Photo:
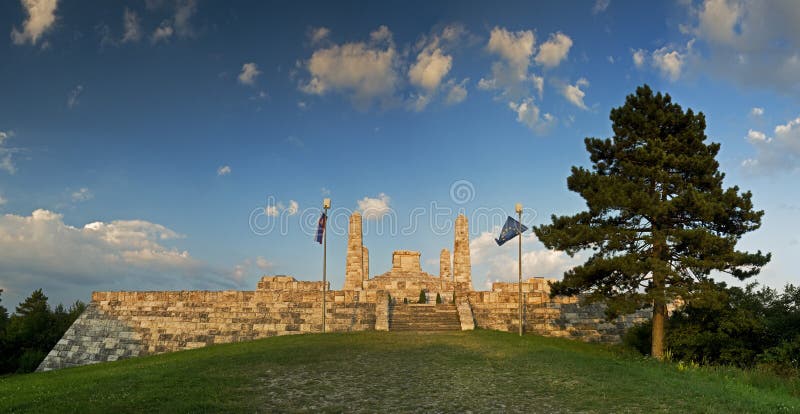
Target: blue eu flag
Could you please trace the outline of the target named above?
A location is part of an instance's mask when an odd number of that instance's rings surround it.
[[[506,242],[512,239],[523,232],[527,230],[528,228],[520,223],[516,220],[509,216],[500,233],[500,237],[495,240],[498,246],[502,246]]]

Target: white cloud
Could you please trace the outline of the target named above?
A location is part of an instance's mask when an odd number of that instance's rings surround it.
[[[750,129],[746,137],[747,141],[753,146],[756,151],[755,157],[744,160],[741,165],[750,171],[768,173],[786,170],[794,172],[800,170],[800,116],[783,124],[779,124],[774,128],[773,137],[768,137],[765,133]]]
[[[692,3],[686,3],[687,21],[680,25],[682,34],[694,37],[703,44],[698,53],[697,60],[689,63],[700,71],[706,72],[713,78],[726,77],[738,84],[750,87],[767,88],[787,95],[800,96],[800,57],[797,52],[800,48],[800,36],[797,29],[800,25],[800,15],[797,0],[752,1],[730,0],[705,0],[698,6]]]
[[[750,112],[751,115],[754,116],[758,117],[763,116],[764,112],[764,109],[760,107],[753,107]]]
[[[452,67],[452,56],[443,53],[441,48],[429,48],[427,47],[418,54],[416,62],[411,67],[409,71],[409,79],[412,84],[422,88],[429,92],[438,88],[443,79],[448,73]]]
[[[610,4],[610,0],[596,0],[594,5],[592,9],[592,13],[594,14],[598,14],[606,11]]]
[[[258,68],[257,64],[251,62],[247,63],[244,63],[242,67],[241,72],[238,76],[239,83],[246,85],[254,85],[256,79],[261,73]]]
[[[557,66],[566,58],[573,43],[572,39],[568,36],[560,32],[550,35],[550,38],[539,47],[539,51],[535,58],[535,62],[546,67],[551,68]]]
[[[131,10],[126,7],[123,14],[123,21],[124,33],[121,41],[122,43],[133,42],[138,42],[142,36],[139,18],[136,12]]]
[[[0,196],[0,206],[7,204],[7,199],[1,195]]]
[[[174,30],[171,24],[168,20],[163,20],[159,27],[155,29],[151,36],[151,43],[155,44],[161,41],[166,41],[174,35]]]
[[[194,35],[194,31],[191,25],[190,19],[197,11],[197,0],[177,0],[174,18],[174,25],[177,35],[183,37],[190,37]]]
[[[84,89],[82,85],[78,85],[72,89],[68,95],[67,106],[70,110],[79,104],[79,99]]]
[[[509,108],[517,114],[517,121],[525,125],[531,130],[537,133],[544,133],[555,121],[555,117],[548,113],[540,116],[540,108],[534,104],[532,99],[528,98],[518,103],[512,101],[508,103]]]
[[[273,267],[273,263],[267,260],[263,257],[259,255],[256,259],[256,265],[260,270],[265,271]]]
[[[748,130],[747,139],[752,143],[765,142],[769,142],[769,140],[763,132],[758,131],[751,129]]]
[[[217,175],[220,176],[229,175],[232,171],[231,167],[227,165],[222,166],[218,167],[217,171]]]
[[[445,99],[445,104],[451,105],[459,103],[463,101],[467,98],[468,92],[466,88],[466,84],[469,79],[463,79],[461,82],[457,83],[453,80],[448,81],[446,85],[447,95]]]
[[[10,214],[0,216],[0,266],[3,270],[3,282],[17,292],[29,292],[37,287],[63,294],[64,289],[74,292],[80,291],[82,296],[93,290],[129,289],[134,290],[231,286],[229,282],[209,266],[195,259],[186,251],[164,245],[184,236],[162,225],[142,220],[120,220],[108,222],[93,222],[78,228],[65,224],[62,215],[40,208],[27,217]]]
[[[725,0],[707,0],[700,11],[698,32],[713,42],[728,44],[734,43],[736,39],[735,27],[741,16],[742,11],[738,2]]]
[[[16,167],[14,163],[13,164],[12,154],[15,150],[13,148],[9,148],[5,145],[9,138],[14,136],[13,131],[0,131],[0,170],[4,170],[12,175],[16,173]]]
[[[391,211],[390,204],[390,197],[384,193],[380,193],[376,198],[365,197],[362,199],[357,201],[358,209],[361,213],[363,218],[366,220],[376,220],[381,218]]]
[[[534,49],[535,37],[533,31],[528,30],[524,31],[511,32],[504,28],[494,27],[490,34],[490,38],[487,47],[488,51],[498,55],[511,64],[523,72],[527,70]]]
[[[300,89],[309,94],[324,95],[333,91],[349,96],[357,106],[364,108],[376,100],[385,102],[391,100],[397,86],[399,78],[397,67],[398,54],[392,41],[392,35],[386,26],[382,26],[370,35],[370,43],[362,42],[338,44],[315,50],[304,66],[311,76],[308,81],[301,84]]]
[[[470,241],[470,253],[473,266],[486,269],[485,277],[490,281],[516,281],[518,276],[518,248],[516,239],[499,247],[494,240],[500,232],[500,228],[496,227],[490,232],[484,232]],[[523,240],[523,278],[538,277],[561,278],[565,271],[583,262],[578,254],[574,259],[563,252],[545,249],[538,241],[536,235],[530,232],[522,234]]]
[[[661,71],[661,73],[672,81],[676,81],[680,77],[682,68],[684,63],[685,56],[680,53],[676,50],[669,51],[668,47],[663,47],[652,52],[652,65],[656,68]]]
[[[576,106],[582,109],[587,109],[587,108],[584,102],[585,92],[579,88],[584,87],[589,87],[589,82],[584,78],[580,78],[575,85],[570,85],[568,84],[563,87],[562,92],[563,96],[571,103]]]
[[[83,187],[76,191],[71,194],[71,198],[73,202],[82,202],[90,200],[94,197],[93,193],[87,188]]]
[[[310,31],[309,35],[312,46],[317,44],[328,38],[330,34],[330,30],[325,27],[317,27],[319,28],[314,28]]]
[[[534,75],[530,76],[534,87],[538,93],[539,98],[541,99],[543,94],[544,82],[544,78],[540,76]]]
[[[321,187],[320,191],[321,195],[326,196],[331,194],[331,190],[325,187]]]
[[[279,207],[276,205],[269,205],[265,207],[265,214],[268,216],[273,217],[277,217],[280,213]]]
[[[299,206],[298,202],[294,200],[289,200],[289,205],[286,209],[287,214],[290,216],[297,214],[298,210],[299,210]]]
[[[637,68],[642,68],[645,62],[646,57],[645,52],[645,51],[641,49],[636,49],[638,50],[632,50],[632,59],[634,63]]]
[[[52,27],[56,19],[55,13],[58,1],[56,0],[21,0],[21,3],[25,10],[27,17],[23,24],[23,30],[20,32],[15,25],[11,32],[11,37],[14,44],[21,45],[27,43],[32,45],[36,45],[41,36]]]

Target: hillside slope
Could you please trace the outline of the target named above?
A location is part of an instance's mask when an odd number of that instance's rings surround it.
[[[512,334],[482,330],[438,334],[371,332],[340,334],[287,336],[42,373],[0,378],[0,411],[27,412],[224,412],[318,411],[377,412],[619,412],[800,412],[797,384],[729,370],[684,369],[674,364],[660,364],[604,346],[534,336],[518,337]]]

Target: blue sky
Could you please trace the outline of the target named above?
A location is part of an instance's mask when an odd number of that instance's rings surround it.
[[[287,3],[166,0],[91,3],[62,0],[26,0],[0,2],[0,98],[0,285],[3,302],[9,308],[40,286],[56,302],[87,301],[92,290],[252,289],[262,274],[289,274],[306,281],[321,278],[321,248],[312,239],[322,197],[333,198],[328,267],[333,289],[343,284],[347,213],[362,209],[373,276],[389,270],[392,249],[421,250],[424,270],[437,275],[439,249],[452,247],[452,221],[461,210],[472,219],[473,282],[476,288],[516,277],[515,246],[495,247],[492,238],[517,201],[526,205],[525,224],[544,223],[551,214],[572,214],[583,207],[582,199],[565,188],[571,165],[588,165],[582,138],[610,136],[609,111],[644,82],[707,116],[709,140],[723,144],[719,159],[728,185],[753,190],[756,207],[766,211],[762,229],[741,239],[742,249],[771,251],[774,258],[757,281],[776,287],[797,280],[793,260],[800,251],[800,192],[796,183],[800,164],[800,14],[794,1],[625,2],[621,1],[551,2],[439,2]],[[581,260],[545,250],[532,233],[525,238],[525,275],[556,277]]]

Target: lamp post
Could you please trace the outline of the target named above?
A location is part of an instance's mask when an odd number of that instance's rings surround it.
[[[516,203],[515,210],[519,217],[519,221],[517,229],[519,241],[518,244],[518,290],[519,312],[519,335],[522,336],[523,332],[523,311],[522,278],[522,231],[521,233],[522,225],[521,223],[522,219],[522,203]]]
[[[327,286],[326,267],[327,259],[326,255],[327,241],[327,212],[330,207],[330,198],[325,198],[323,201],[323,205],[325,220],[325,227],[323,230],[323,287],[322,310],[322,332],[325,333],[326,331],[326,306]]]

